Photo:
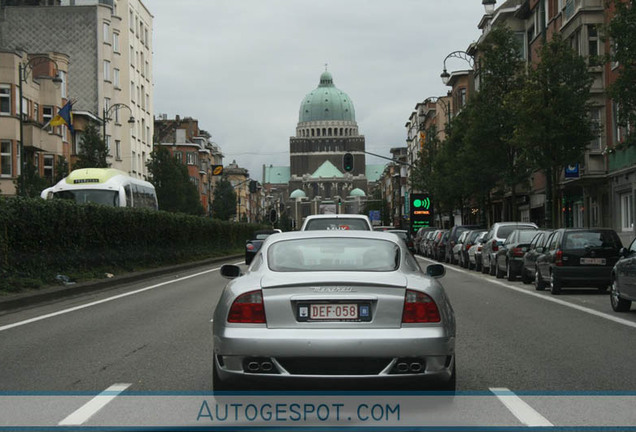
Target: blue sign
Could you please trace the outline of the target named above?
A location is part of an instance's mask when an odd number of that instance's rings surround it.
[[[569,165],[565,167],[565,178],[579,178],[579,165],[578,163],[573,165]]]
[[[372,221],[380,221],[380,211],[378,210],[372,210],[370,211],[369,212],[369,219]]]

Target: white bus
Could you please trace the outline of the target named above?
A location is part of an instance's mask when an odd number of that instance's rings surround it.
[[[93,203],[116,207],[136,207],[158,209],[157,199],[154,186],[149,182],[131,177],[126,173],[117,169],[105,168],[88,168],[73,170],[69,176],[61,180],[55,185],[42,191],[40,196],[44,199],[68,199],[80,203]]]

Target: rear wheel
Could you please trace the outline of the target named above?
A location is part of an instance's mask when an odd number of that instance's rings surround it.
[[[630,310],[632,302],[621,298],[618,289],[615,279],[614,281],[613,279],[610,291],[610,298],[612,309],[617,312],[626,312]]]
[[[511,269],[510,264],[511,263],[507,262],[506,269],[506,278],[508,281],[512,281],[516,280],[516,276],[515,272]]]
[[[491,260],[490,258],[489,263],[488,273],[493,276],[496,275],[496,261],[494,264],[492,258]]]
[[[545,290],[546,286],[546,283],[542,280],[541,275],[539,269],[535,270],[535,278],[534,285],[535,283],[535,288],[537,291],[541,291]]]
[[[495,270],[495,276],[500,279],[504,277],[504,272],[501,270],[497,260],[496,259],[494,264]]]
[[[557,295],[561,293],[562,287],[562,283],[552,272],[551,277],[551,292],[553,295]]]
[[[523,283],[525,284],[529,284],[531,283],[531,279],[529,273],[525,267],[522,267],[521,272],[521,278]]]

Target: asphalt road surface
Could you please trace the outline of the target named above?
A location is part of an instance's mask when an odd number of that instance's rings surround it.
[[[4,313],[0,318],[0,412],[11,414],[0,416],[0,429],[21,425],[139,426],[171,423],[209,426],[204,400],[212,392],[212,358],[211,315],[226,280],[219,275],[220,263],[93,293]],[[499,279],[449,265],[443,281],[455,310],[458,325],[457,344],[458,394],[451,403],[428,413],[421,402],[405,396],[378,396],[380,401],[401,401],[403,408],[415,402],[420,417],[408,419],[414,425],[533,426],[636,426],[636,388],[635,357],[636,310],[620,315],[610,309],[608,294],[591,289],[569,290],[558,296],[535,291],[533,286]],[[353,422],[339,425],[377,426],[356,416]],[[433,262],[418,257],[423,268]],[[256,396],[242,396],[242,400],[261,400]],[[403,410],[401,422],[409,417]],[[327,425],[319,418],[317,426]],[[46,402],[53,396],[56,403]]]

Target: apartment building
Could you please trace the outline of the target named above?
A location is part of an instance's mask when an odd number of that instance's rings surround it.
[[[99,122],[110,150],[111,167],[123,170],[138,178],[147,178],[146,164],[152,150],[153,124],[152,46],[153,16],[140,0],[44,0],[35,5],[33,1],[14,0],[2,4],[0,16],[0,48],[7,50],[23,49],[29,52],[65,52],[69,57],[68,97],[76,100],[73,110],[87,119],[94,119]],[[71,145],[71,163],[77,154],[81,139],[81,131],[73,139]]]
[[[54,183],[56,166],[59,157],[69,158],[70,154],[70,134],[66,126],[43,127],[56,116],[60,108],[66,103],[68,95],[67,86],[69,59],[67,55],[55,52],[39,54],[0,50],[0,195],[16,196],[15,181],[21,174],[26,163],[32,164],[40,176],[48,180],[49,184]]]

